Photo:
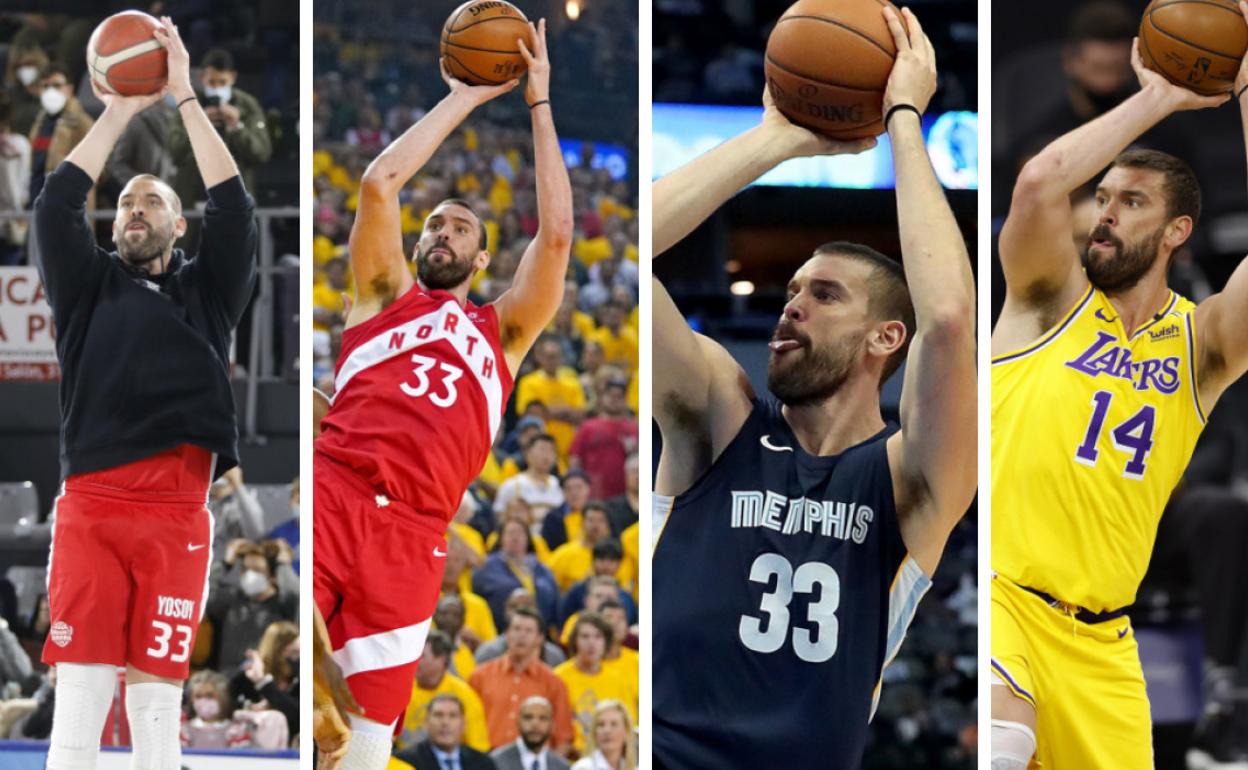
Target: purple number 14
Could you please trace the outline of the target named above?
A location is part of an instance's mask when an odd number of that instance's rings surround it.
[[[1151,405],[1145,405],[1134,415],[1112,429],[1111,439],[1115,448],[1132,454],[1125,466],[1123,474],[1126,478],[1141,479],[1145,470],[1147,457],[1153,446],[1153,433],[1155,425],[1155,408]],[[1097,446],[1113,396],[1111,392],[1097,391],[1092,398],[1093,413],[1083,440],[1076,450],[1075,460],[1085,465],[1096,466],[1099,454]]]

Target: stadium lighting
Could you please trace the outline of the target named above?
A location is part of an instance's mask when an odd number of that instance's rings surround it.
[[[751,281],[745,280],[733,282],[730,286],[730,291],[733,295],[740,296],[748,296],[754,293],[755,289],[755,285]]]
[[[581,11],[581,4],[580,0],[567,0],[565,7],[565,12],[570,21],[575,21],[579,18]]]

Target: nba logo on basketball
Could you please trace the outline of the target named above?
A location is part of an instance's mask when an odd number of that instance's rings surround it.
[[[53,642],[60,647],[64,647],[68,645],[72,639],[73,631],[72,627],[63,621],[56,621],[51,627],[49,635]]]

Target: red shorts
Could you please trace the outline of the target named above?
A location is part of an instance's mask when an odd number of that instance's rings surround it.
[[[316,452],[314,459],[314,598],[326,623],[335,658],[366,718],[387,725],[403,716],[411,695],[414,676],[441,587],[447,544],[445,533],[448,520],[416,512],[404,504],[381,497],[347,467]]]
[[[185,445],[124,466],[69,477],[56,503],[48,576],[51,627],[41,656],[45,663],[130,664],[147,674],[175,679],[187,678],[196,633],[207,598],[213,522],[205,504],[212,468],[212,454],[200,448]]]

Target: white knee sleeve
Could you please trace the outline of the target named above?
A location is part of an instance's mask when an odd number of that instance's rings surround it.
[[[132,759],[131,766],[133,770],[176,770],[181,767],[181,752],[180,737],[182,688],[164,682],[146,682],[126,685],[126,709],[130,727],[132,746]]]
[[[1032,729],[1020,723],[993,719],[991,723],[991,770],[1025,770],[1036,748],[1036,737]]]
[[[110,705],[114,699],[118,679],[116,667],[111,665],[58,663],[53,718],[47,766],[49,770],[95,770],[99,753],[102,730]]]
[[[341,770],[384,770],[390,758],[394,724],[387,725],[352,714],[349,715],[351,734],[347,752],[341,764]]]

